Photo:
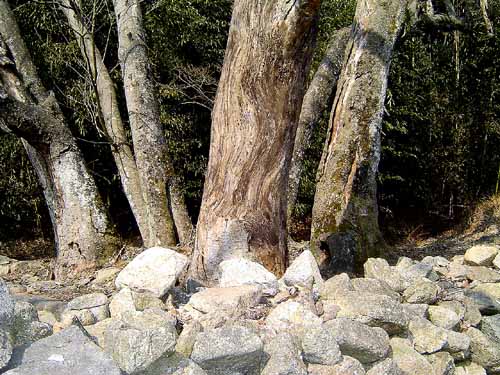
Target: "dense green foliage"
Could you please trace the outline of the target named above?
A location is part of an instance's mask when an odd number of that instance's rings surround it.
[[[471,27],[460,33],[412,29],[406,30],[400,41],[392,64],[384,124],[383,151],[379,186],[382,217],[386,225],[393,227],[396,222],[411,225],[424,222],[447,225],[480,197],[494,192],[500,161],[499,97],[500,15],[499,4],[490,3],[490,15],[496,29],[493,37],[487,34],[480,14],[456,0],[457,9]],[[231,13],[231,0],[150,0],[142,3],[149,50],[160,95],[162,120],[175,166],[182,174],[190,213],[195,220],[200,204],[210,136],[210,112],[222,63]],[[27,0],[11,0],[23,33],[45,85],[55,93],[110,209],[113,218],[125,236],[136,233],[127,202],[123,196],[97,110],[92,88],[78,48],[61,14],[52,2],[34,2]],[[0,240],[50,233],[50,226],[40,190],[20,143],[8,135],[0,134]],[[122,105],[123,101],[117,51],[115,20],[110,1],[86,2],[86,23],[95,33],[97,45],[105,53],[105,62],[112,73]],[[328,115],[318,128],[307,152],[306,171],[300,187],[296,219],[305,223],[310,214],[314,193],[316,168],[321,154]],[[320,60],[331,32],[352,22],[355,0],[324,0],[322,8],[316,56],[312,73]]]

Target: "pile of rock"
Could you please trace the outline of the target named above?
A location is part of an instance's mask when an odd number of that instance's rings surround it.
[[[403,257],[394,267],[382,259],[369,259],[365,264],[365,278],[353,278],[341,273],[324,282],[312,253],[306,249],[292,264],[280,280],[258,263],[243,259],[232,259],[221,262],[219,284],[207,289],[189,279],[185,289],[176,286],[177,280],[187,267],[188,259],[172,250],[161,248],[147,249],[117,275],[115,283],[118,290],[109,298],[100,292],[81,296],[69,302],[59,322],[54,324],[56,334],[41,339],[39,324],[32,310],[11,300],[4,285],[0,283],[0,368],[8,363],[14,347],[29,346],[19,359],[10,361],[8,374],[70,374],[215,375],[255,374],[276,375],[287,374],[308,375],[465,375],[500,374],[500,253],[496,247],[476,246],[450,261],[441,257],[427,257],[419,262]],[[11,328],[17,325],[25,327],[21,330]]]

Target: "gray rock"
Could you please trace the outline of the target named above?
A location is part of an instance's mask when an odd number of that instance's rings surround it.
[[[0,329],[0,371],[6,367],[10,360],[12,355],[13,348],[8,336],[7,333]]]
[[[423,258],[421,262],[425,264],[429,264],[434,267],[446,267],[448,266],[450,262],[445,258],[440,256],[427,256]]]
[[[400,368],[399,368],[394,360],[390,358],[388,358],[384,360],[377,363],[373,366],[367,371],[367,375],[404,375]]]
[[[95,279],[93,280],[93,284],[103,284],[110,281],[114,279],[117,274],[121,271],[119,268],[114,267],[110,267],[108,268],[104,268],[97,271],[95,275]]]
[[[447,352],[451,354],[454,359],[458,361],[462,361],[470,358],[470,346],[471,340],[466,334],[447,330],[445,331],[447,338],[447,346],[443,349]]]
[[[473,326],[474,327],[478,326],[481,321],[482,317],[480,312],[479,307],[474,301],[474,300],[468,297],[463,298],[463,302],[465,309],[464,320],[469,326]]]
[[[108,318],[97,323],[89,326],[85,326],[85,329],[87,332],[100,347],[103,348],[105,347],[105,334],[109,327],[119,319],[113,318]]]
[[[276,336],[265,346],[265,350],[269,358],[261,374],[264,375],[307,375],[307,369],[302,359],[300,345],[296,337],[287,333],[281,333]]]
[[[469,328],[465,333],[471,338],[471,345],[470,345],[472,356],[472,361],[480,365],[486,369],[488,373],[496,374],[500,372],[500,343],[491,340],[479,330],[474,328]]]
[[[311,375],[365,375],[365,371],[362,365],[359,361],[354,358],[348,356],[344,356],[342,361],[337,364],[332,366],[318,365],[308,365],[308,374]]]
[[[337,294],[355,290],[349,277],[346,273],[341,273],[343,274],[336,275],[324,282],[323,286],[320,290],[320,295],[322,299],[335,299]]]
[[[403,296],[404,300],[409,303],[420,304],[431,304],[435,303],[438,297],[440,292],[440,288],[433,282],[429,280],[425,279],[420,279],[411,285],[404,291]]]
[[[226,375],[231,375],[236,373],[247,374],[258,374],[264,358],[263,343],[257,334],[248,328],[240,326],[227,326],[206,331],[199,334],[193,348],[191,359],[195,362],[209,374]]]
[[[346,317],[374,327],[381,327],[390,334],[395,334],[404,331],[408,325],[408,318],[399,302],[385,295],[380,295],[356,292],[348,292],[337,296],[335,303],[340,309],[336,317]]]
[[[301,337],[309,329],[320,326],[322,323],[322,319],[317,316],[311,309],[300,303],[292,300],[290,300],[276,306],[269,314],[266,319],[266,325],[276,332],[281,332],[285,331],[292,332]]]
[[[449,310],[453,311],[459,318],[461,320],[465,319],[466,309],[464,303],[457,301],[440,301],[437,306],[440,306]]]
[[[311,284],[318,293],[324,282],[321,276],[317,262],[311,251],[306,250],[297,257],[287,269],[283,277],[284,283],[289,286],[303,286],[307,287]]]
[[[192,308],[203,313],[210,313],[225,310],[244,310],[256,306],[259,302],[262,296],[262,288],[257,285],[243,285],[238,287],[216,288],[208,288],[199,292],[194,294],[190,299],[188,305],[185,305],[187,309]]]
[[[338,344],[335,337],[332,332],[324,327],[320,326],[309,330],[305,334],[302,342],[303,358],[307,363],[327,365],[334,365],[342,360],[342,355]]]
[[[277,294],[278,290],[278,281],[275,275],[260,264],[252,261],[241,258],[234,258],[222,262],[219,267],[221,273],[219,281],[219,286],[224,287],[231,287],[245,285],[252,285],[256,284],[261,286],[264,294],[273,296]]]
[[[158,359],[145,370],[138,373],[137,375],[202,375],[206,375],[205,371],[190,359],[177,353],[171,354],[166,354],[162,356]]]
[[[117,294],[113,296],[109,305],[110,316],[114,318],[120,318],[124,312],[131,311],[136,311],[133,296],[131,290],[128,288],[122,288]]]
[[[397,268],[389,266],[388,262],[384,259],[378,258],[370,258],[365,262],[364,267],[365,277],[370,278],[374,278],[383,281],[390,286],[390,288],[397,292],[402,292],[409,286],[409,282],[402,276],[401,272]]]
[[[177,340],[175,351],[189,357],[191,354],[198,335],[200,333],[203,331],[203,327],[197,320],[191,323],[184,326],[182,331]]]
[[[411,334],[415,350],[423,354],[431,354],[443,349],[447,344],[447,337],[446,332],[442,329],[433,325],[433,324],[426,320],[421,318],[415,318],[410,321],[409,327],[409,331]]]
[[[473,362],[467,362],[465,363],[461,363],[457,365],[455,371],[455,375],[487,375],[486,370],[481,366]]]
[[[135,258],[119,273],[115,281],[116,286],[120,289],[126,287],[136,291],[148,291],[160,298],[164,296],[175,284],[178,278],[188,265],[188,258],[170,249],[158,247],[153,247],[144,251]]]
[[[408,317],[417,317],[426,319],[428,316],[428,311],[429,305],[425,304],[408,304],[404,303],[403,302],[402,307]]]
[[[125,371],[132,374],[145,369],[163,355],[174,352],[176,343],[177,335],[175,326],[176,320],[170,314],[158,309],[153,309],[142,312],[124,312],[121,319],[110,323],[104,334],[104,349],[109,352],[118,365]]]
[[[356,278],[351,280],[352,285],[355,291],[372,294],[379,295],[383,295],[391,298],[395,300],[400,301],[401,297],[398,293],[391,289],[389,285],[385,281],[372,278]]]
[[[403,277],[407,280],[408,284],[411,284],[423,278],[426,278],[432,281],[437,281],[439,278],[433,270],[433,266],[429,264],[421,263],[417,263],[405,269],[402,273]]]
[[[113,360],[96,345],[77,327],[73,326],[49,337],[37,341],[27,348],[22,357],[20,366],[5,373],[5,375],[99,375],[121,375],[120,369],[114,364]]]
[[[433,354],[429,355],[426,357],[432,366],[434,370],[434,375],[453,375],[455,372],[455,366],[453,357],[448,353],[440,352]]]
[[[88,294],[77,297],[68,303],[67,309],[72,310],[79,310],[90,309],[96,307],[102,306],[108,304],[108,299],[106,295],[102,293],[91,293],[93,294]]]
[[[445,307],[441,306],[429,306],[428,313],[430,321],[435,325],[443,328],[452,330],[458,327],[461,320],[459,315],[454,311]]]
[[[426,375],[433,374],[433,367],[425,357],[414,350],[410,343],[405,339],[395,337],[390,340],[390,343],[392,350],[393,359],[405,375]]]
[[[467,273],[466,275],[469,280],[473,281],[477,281],[481,282],[490,283],[500,282],[500,273],[487,267],[483,266],[467,266]]]
[[[481,245],[477,245],[468,249],[465,254],[464,259],[465,263],[472,265],[479,266],[490,266],[498,253],[498,248],[494,246]]]
[[[363,363],[369,363],[381,360],[387,357],[389,353],[389,338],[386,332],[380,328],[367,326],[359,322],[344,318],[338,318],[324,323],[324,327],[335,337],[341,350],[342,354],[354,357]]]
[[[14,314],[14,302],[11,296],[7,287],[6,283],[0,277],[0,328],[4,327],[4,328],[10,325],[12,319]]]
[[[495,314],[500,313],[500,283],[484,283],[486,284],[481,284],[471,289],[466,290],[466,296],[472,299],[482,313],[487,314]]]
[[[88,309],[83,310],[65,310],[62,315],[61,323],[63,327],[68,327],[72,325],[75,320],[79,320],[77,321],[84,326],[96,324],[96,318],[92,312]]]
[[[500,343],[500,314],[495,315],[483,317],[481,323],[481,331],[491,340]]]

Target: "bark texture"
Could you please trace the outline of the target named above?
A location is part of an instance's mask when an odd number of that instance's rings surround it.
[[[381,151],[380,132],[390,64],[394,43],[401,29],[406,2],[402,0],[359,0],[357,6],[355,20],[346,52],[346,56],[331,114],[326,142],[317,176],[317,187],[313,209],[311,247],[325,268],[328,264],[328,260],[321,251],[321,246],[329,250],[335,267],[336,263],[345,265],[346,258],[351,260],[347,263],[360,265],[367,257],[377,255],[383,242],[378,225],[378,211],[376,195],[376,178]]]
[[[161,124],[158,99],[155,94],[156,90],[151,74],[145,41],[140,5],[138,0],[113,0],[118,28],[119,50],[119,57],[121,66],[134,149],[147,216],[148,241],[145,246],[166,245],[173,245],[177,244],[176,233],[181,241],[187,241],[192,232],[192,225],[188,215],[182,194],[176,181],[171,161],[168,154],[166,141]],[[170,201],[169,196],[174,198],[174,202]]]
[[[290,224],[295,207],[301,178],[304,166],[305,151],[309,145],[313,132],[323,116],[325,111],[331,107],[335,92],[337,81],[341,71],[344,58],[344,52],[350,33],[350,28],[344,28],[337,31],[332,37],[327,48],[325,55],[316,72],[308,88],[304,97],[297,129],[296,134],[292,160],[290,168],[288,190],[288,223]]]
[[[0,121],[3,128],[21,137],[41,183],[53,225],[57,250],[56,277],[61,278],[69,277],[78,271],[95,268],[102,258],[114,251],[117,245],[117,239],[97,190],[94,180],[87,169],[80,151],[66,124],[57,102],[52,94],[46,91],[40,81],[28,51],[25,46],[13,14],[5,0],[0,0],[0,99],[3,103],[0,107]]]
[[[212,280],[217,278],[218,264],[225,259],[236,256],[259,260],[266,268],[280,275],[285,269],[287,253],[286,208],[286,192],[289,168],[295,134],[314,42],[320,0],[235,0],[224,64],[212,116],[212,128],[209,161],[201,210],[198,222],[196,242],[190,272],[195,278]]]

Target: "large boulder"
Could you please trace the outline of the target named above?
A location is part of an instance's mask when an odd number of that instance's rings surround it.
[[[464,255],[464,259],[465,263],[476,266],[487,266],[491,265],[498,253],[498,248],[494,246],[481,245],[477,245],[468,249]]]
[[[320,290],[320,297],[325,300],[334,299],[340,293],[344,293],[348,291],[355,291],[354,287],[349,277],[346,273],[341,273],[343,274],[336,275],[324,282],[323,286]]]
[[[306,332],[303,338],[302,343],[303,358],[307,363],[327,365],[334,365],[342,360],[342,355],[338,344],[336,338],[331,331],[322,326],[321,326],[310,329]]]
[[[467,273],[466,275],[469,280],[473,281],[477,281],[481,282],[490,283],[500,282],[500,273],[490,268],[483,266],[467,266]]]
[[[389,353],[389,338],[387,334],[383,329],[375,327],[370,327],[357,321],[345,318],[337,318],[324,323],[324,328],[330,332],[336,339],[341,350],[342,354],[353,357],[364,363],[372,363],[383,359],[387,357]]]
[[[269,359],[261,374],[264,375],[281,375],[285,374],[290,375],[307,375],[308,373],[305,363],[303,362],[299,340],[294,336],[286,332],[275,335],[265,347],[265,351],[269,357]]]
[[[164,354],[173,353],[175,349],[177,334],[175,325],[177,320],[167,312],[157,309],[151,309],[143,312],[127,312],[123,313],[121,319],[111,322],[108,326],[104,334],[104,340],[103,344],[106,351],[109,352],[120,368],[130,374],[133,374],[145,369]]]
[[[150,292],[161,299],[175,284],[178,278],[188,265],[188,258],[170,249],[159,247],[153,247],[144,251],[135,258],[119,273],[115,281],[116,286],[120,289],[126,287],[139,292],[144,291]]]
[[[411,335],[415,350],[422,354],[427,354],[434,353],[444,348],[447,344],[447,336],[445,330],[435,326],[425,319],[419,318],[415,318],[410,321],[409,327],[409,331]]]
[[[390,341],[393,359],[405,375],[426,375],[433,374],[433,367],[426,358],[415,350],[413,348],[408,340],[394,337]]]
[[[297,257],[287,269],[283,277],[284,283],[289,286],[303,286],[307,287],[312,286],[314,290],[319,292],[324,282],[321,275],[316,259],[310,250],[306,250]]]
[[[278,290],[278,281],[275,275],[267,270],[265,267],[258,263],[242,258],[235,258],[224,261],[219,265],[220,273],[219,286],[224,287],[231,287],[245,285],[261,285],[264,294],[273,296],[277,294]]]
[[[259,373],[264,359],[263,343],[257,334],[248,328],[241,326],[227,326],[208,330],[198,335],[190,358],[195,362],[209,374],[226,375],[230,375],[238,373],[251,375]]]
[[[75,325],[58,333],[38,341],[29,346],[24,353],[21,360],[20,366],[5,373],[5,375],[26,375],[30,374],[39,375],[120,375],[121,371],[115,364],[109,355],[105,353],[96,345]]]
[[[472,360],[485,368],[488,373],[495,374],[500,373],[500,343],[491,340],[483,333],[479,330],[474,328],[469,328],[465,333],[471,338],[471,346]]]

